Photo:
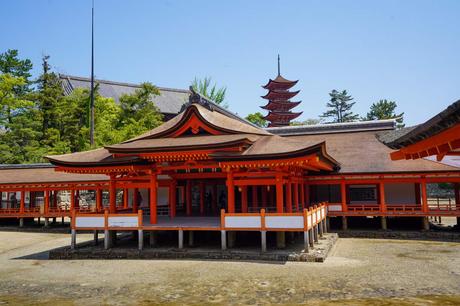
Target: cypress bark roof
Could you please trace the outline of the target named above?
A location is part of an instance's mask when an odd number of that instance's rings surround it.
[[[162,114],[178,114],[185,103],[187,102],[190,92],[189,90],[167,88],[163,87],[158,87],[161,95],[152,97],[153,102],[159,109]],[[136,84],[103,80],[98,79],[94,82],[99,84],[99,93],[104,97],[113,98],[118,103],[120,97],[124,94],[132,94],[135,90],[140,88],[140,84]],[[68,95],[76,88],[90,89],[90,80],[89,78],[60,74],[59,76],[65,94]]]

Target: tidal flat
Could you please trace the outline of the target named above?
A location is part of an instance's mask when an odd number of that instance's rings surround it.
[[[324,263],[287,262],[283,263],[263,262],[240,262],[185,260],[47,260],[48,250],[69,244],[70,238],[68,234],[12,232],[0,232],[0,304],[11,305],[141,305],[264,305],[268,304],[347,305],[460,305],[460,243],[398,240],[340,238]],[[93,235],[79,235],[79,241],[91,240]]]

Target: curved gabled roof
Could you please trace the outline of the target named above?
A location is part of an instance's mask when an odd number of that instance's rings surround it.
[[[242,121],[224,115],[219,112],[210,110],[197,103],[192,103],[187,108],[187,109],[172,119],[161,125],[137,137],[124,142],[124,143],[142,139],[149,139],[161,137],[167,137],[183,126],[192,116],[196,116],[210,126],[226,134],[237,134],[239,133],[261,135],[269,135],[271,134],[263,129]]]

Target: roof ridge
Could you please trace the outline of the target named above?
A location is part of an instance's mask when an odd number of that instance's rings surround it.
[[[27,169],[46,168],[55,168],[55,166],[53,164],[49,163],[34,163],[30,164],[0,164],[0,170],[5,169]]]
[[[189,97],[189,102],[185,103],[182,107],[181,112],[188,108],[188,107],[194,103],[196,103],[202,106],[211,111],[216,111],[228,117],[239,121],[245,124],[247,124],[255,128],[263,130],[264,129],[251,122],[245,119],[223,107],[218,104],[212,100],[196,91],[190,85],[190,91],[191,93]]]
[[[283,135],[298,135],[336,133],[352,132],[363,131],[367,131],[386,130],[395,129],[396,123],[395,119],[385,119],[383,120],[375,120],[354,122],[334,123],[330,123],[310,125],[287,126],[281,127],[275,127],[265,128],[265,130],[270,132],[274,134]]]
[[[101,79],[95,79],[95,82],[103,83],[112,85],[116,85],[123,86],[139,88],[141,84],[139,84],[124,82],[113,81]],[[86,77],[77,76],[64,74],[59,74],[59,78],[64,79],[72,79],[82,81],[90,82],[90,78]],[[154,85],[161,91],[168,91],[186,93],[190,93],[190,91],[185,89],[172,88],[166,87],[162,87]]]

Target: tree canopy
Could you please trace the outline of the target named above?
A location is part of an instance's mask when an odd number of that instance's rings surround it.
[[[356,102],[352,102],[353,100],[352,96],[348,94],[346,90],[340,92],[334,89],[329,93],[330,101],[326,104],[329,109],[320,116],[322,118],[330,118],[330,121],[327,123],[334,123],[349,122],[358,120],[359,116],[358,114],[354,114],[351,110],[353,106]]]
[[[195,78],[191,85],[194,90],[199,93],[208,98],[217,104],[228,109],[228,105],[225,101],[226,87],[217,88],[217,85],[215,84],[211,86],[212,79],[209,77],[205,77],[204,79],[200,79]]]
[[[69,96],[64,95],[61,83],[57,74],[53,72],[49,63],[49,56],[44,56],[42,62],[42,74],[34,81],[30,81],[32,65],[30,61],[20,59],[17,50],[10,50],[0,55],[0,129],[0,163],[25,163],[44,162],[43,155],[62,154],[91,149],[89,138],[89,112],[90,94],[88,89],[75,88]],[[144,83],[134,93],[121,96],[118,104],[111,98],[100,97],[97,84],[95,88],[95,146],[99,147],[120,142],[141,134],[161,124],[162,116],[158,109],[151,101],[152,97],[160,94],[159,90],[150,83]]]
[[[255,112],[255,113],[248,114],[245,118],[245,119],[254,124],[262,128],[267,126],[267,120],[265,120],[263,115],[259,112]]]
[[[398,114],[396,113],[397,103],[394,101],[390,101],[386,99],[383,99],[371,105],[370,110],[367,114],[363,119],[366,120],[378,120],[391,119],[395,119],[397,123],[397,127],[400,128],[404,127],[405,125],[403,121],[404,112]]]

